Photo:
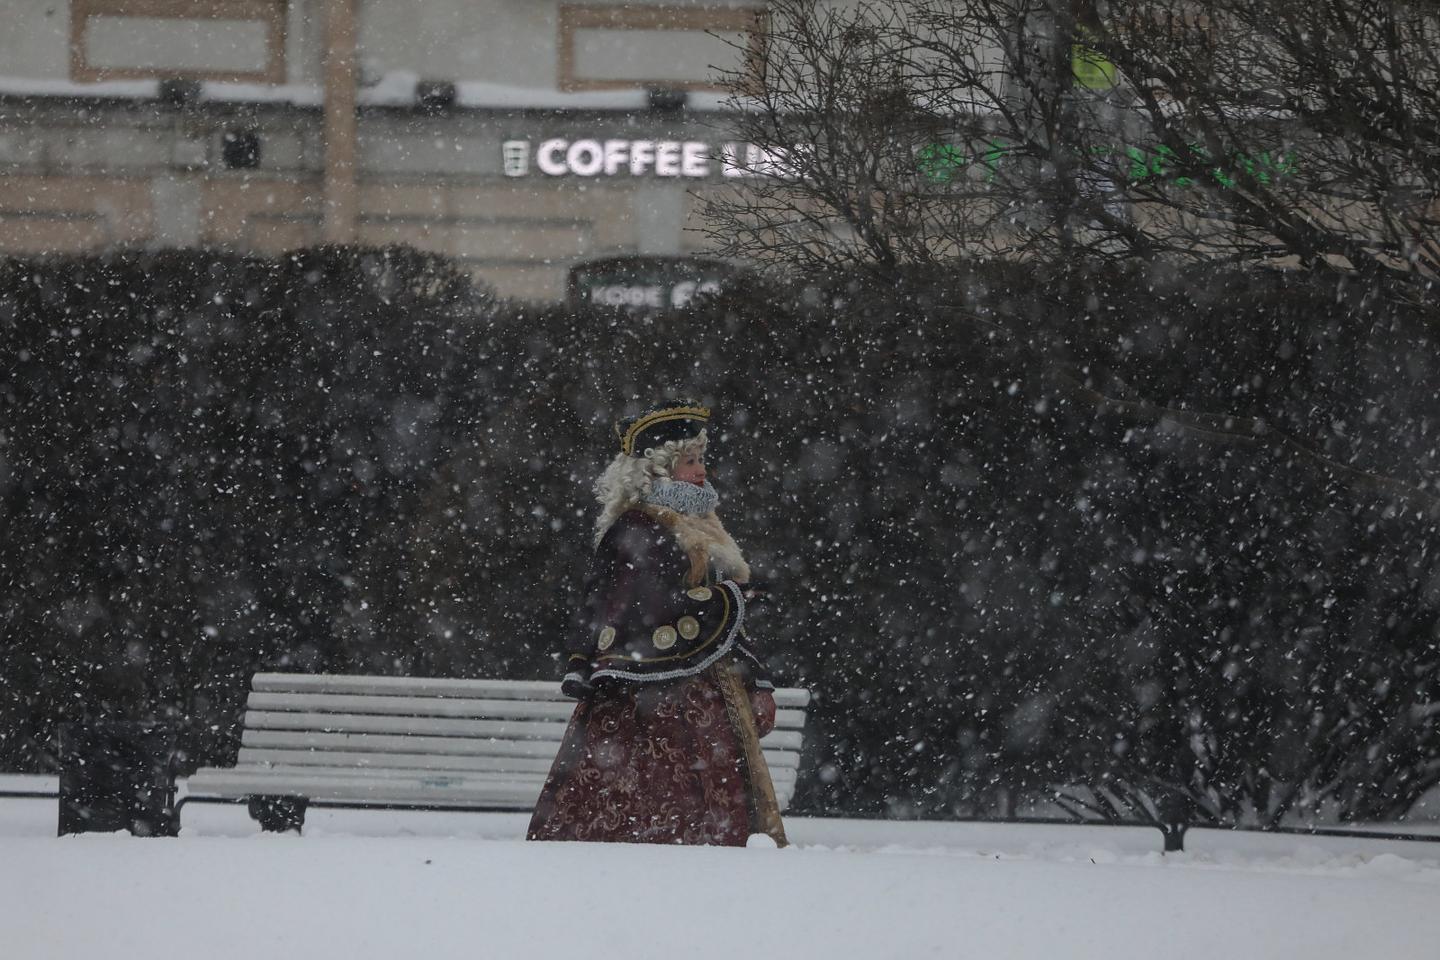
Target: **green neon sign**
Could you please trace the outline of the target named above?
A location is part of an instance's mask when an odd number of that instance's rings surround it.
[[[1013,150],[1000,140],[990,140],[979,153],[972,153],[954,144],[936,143],[924,145],[915,155],[918,171],[933,183],[950,182],[974,163],[985,166],[984,182],[993,182],[998,163]],[[1091,154],[1099,156],[1123,155],[1125,178],[1132,183],[1168,181],[1178,186],[1194,186],[1193,177],[1175,175],[1174,169],[1179,166],[1179,159],[1172,148],[1162,145],[1151,148],[1138,147],[1097,146],[1090,149]],[[1296,173],[1297,165],[1293,152],[1268,151],[1248,153],[1238,151],[1231,155],[1229,165],[1214,165],[1209,171],[1210,178],[1225,189],[1234,188],[1239,171],[1263,185]],[[1192,154],[1206,164],[1212,160],[1208,151],[1196,145],[1190,148]]]

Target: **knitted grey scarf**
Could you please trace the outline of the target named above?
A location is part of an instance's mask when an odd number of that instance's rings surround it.
[[[716,510],[719,500],[718,492],[707,480],[702,487],[686,482],[656,477],[652,483],[650,492],[642,498],[642,502],[670,509],[679,513],[697,516],[703,516]]]

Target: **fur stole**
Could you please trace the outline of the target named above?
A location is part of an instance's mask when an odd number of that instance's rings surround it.
[[[689,586],[697,586],[705,582],[707,573],[713,563],[719,579],[731,579],[739,583],[747,583],[750,579],[750,570],[738,546],[722,525],[716,513],[712,512],[699,516],[683,514],[667,508],[651,504],[642,504],[637,507],[669,530],[689,559],[691,567],[685,583]]]

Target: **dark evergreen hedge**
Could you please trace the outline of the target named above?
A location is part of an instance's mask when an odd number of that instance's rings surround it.
[[[548,676],[590,541],[590,481],[612,452],[610,422],[661,392],[700,394],[722,421],[712,451],[729,526],[781,594],[760,625],[780,679],[814,688],[813,742],[796,808],[820,812],[935,816],[1005,812],[1058,786],[1112,816],[1174,794],[1217,821],[1276,820],[1297,806],[1346,817],[1396,816],[1440,776],[1438,605],[1433,474],[1437,362],[1426,315],[1374,289],[1342,289],[1305,276],[1087,274],[983,263],[890,292],[839,281],[748,289],[678,314],[645,317],[498,302],[442,259],[408,250],[317,249],[268,260],[190,251],[0,263],[0,768],[51,766],[55,723],[75,716],[166,716],[180,727],[190,764],[231,760],[248,674],[260,668],[476,676]],[[1195,410],[1263,419],[1317,455],[1246,423],[1200,420]]]

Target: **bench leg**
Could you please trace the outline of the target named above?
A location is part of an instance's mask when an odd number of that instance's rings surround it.
[[[303,797],[263,795],[250,797],[248,801],[248,810],[251,818],[258,822],[265,832],[285,832],[290,831],[301,832],[309,799]]]

